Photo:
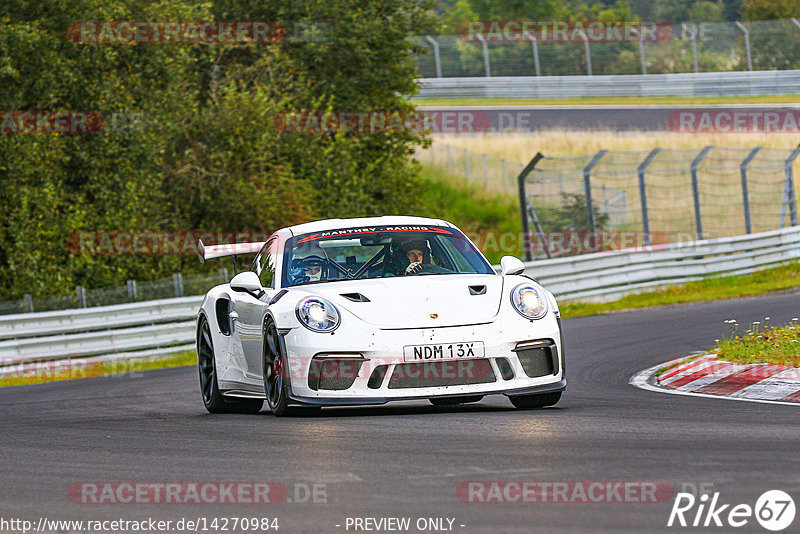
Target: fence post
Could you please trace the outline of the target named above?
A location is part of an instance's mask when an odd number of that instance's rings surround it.
[[[507,164],[505,159],[501,159],[501,164],[502,174],[503,184],[504,186],[509,183],[508,182],[508,173]]]
[[[703,235],[701,209],[699,194],[699,188],[697,172],[698,167],[708,153],[713,148],[712,144],[704,148],[692,163],[690,168],[694,201],[695,214],[696,224],[697,240],[703,240]]]
[[[691,36],[693,60],[694,64],[694,72],[699,74],[699,65],[697,48],[696,35],[697,34],[696,27],[693,25],[682,24],[682,28],[684,29],[684,37],[687,30]]]
[[[127,280],[127,288],[128,296],[130,301],[136,301],[137,295],[137,285],[135,280]]]
[[[587,206],[588,218],[590,232],[594,235],[596,228],[596,224],[592,201],[590,176],[593,169],[600,161],[603,156],[609,151],[606,150],[600,150],[583,170],[585,197]]]
[[[24,294],[23,297],[23,306],[26,312],[31,313],[35,312],[34,311],[34,306],[32,296],[31,294]]]
[[[647,168],[652,162],[661,150],[660,148],[654,148],[648,155],[638,168],[638,173],[640,196],[640,201],[642,216],[642,225],[645,236],[645,246],[651,246],[651,238],[649,220],[649,215],[647,203],[646,190],[645,172]]]
[[[540,151],[532,159],[522,170],[517,178],[518,192],[520,204],[520,210],[522,227],[524,255],[526,261],[532,261],[533,258],[531,248],[530,232],[528,215],[530,206],[529,205],[525,189],[525,181],[528,175],[533,171],[540,160],[545,157]],[[551,254],[537,217],[534,210],[531,208],[531,214],[538,233],[539,233],[548,258],[550,258]]]
[[[754,148],[742,162],[740,166],[744,215],[745,219],[745,229],[747,234],[752,233],[751,220],[747,174],[747,167],[757,154],[763,147],[761,145]]]
[[[450,145],[446,145],[446,150],[447,164],[448,172],[452,174],[453,172],[453,160],[451,147]]]
[[[536,37],[532,35],[528,32],[525,32],[525,37],[532,41],[532,45],[534,60],[535,72],[536,76],[541,76],[540,59],[539,60],[538,43]]]
[[[638,37],[639,43],[640,59],[642,70],[642,74],[645,75],[647,74],[646,59],[644,44],[644,32],[639,30],[635,28],[631,28],[631,31]]]
[[[183,279],[181,273],[173,273],[173,281],[175,296],[178,297],[183,297],[184,295]]]
[[[750,45],[749,32],[746,27],[742,24],[736,20],[735,25],[743,32],[745,39],[746,52],[748,67],[748,71],[753,71],[753,66],[752,62],[751,49]]]
[[[489,180],[488,159],[488,155],[483,153],[482,158],[485,186],[487,190],[489,187]]]
[[[784,224],[785,209],[788,204],[790,215],[791,225],[794,226],[798,225],[798,218],[794,187],[792,166],[794,162],[800,154],[800,145],[797,147],[785,162],[785,176],[786,176],[784,192],[784,202],[782,207],[780,227],[783,228]]]
[[[76,286],[76,294],[78,302],[78,308],[87,308],[86,292],[84,287],[80,286]]]
[[[224,283],[228,283],[230,280],[229,273],[227,269],[225,268],[221,268],[218,272],[224,282]]]
[[[591,56],[588,36],[580,29],[579,34],[584,41],[585,53],[586,60],[587,64],[587,74],[592,77],[593,74],[592,69]]]
[[[476,37],[481,43],[483,54],[484,61],[485,77],[491,77],[491,73],[489,56],[488,51],[488,45],[484,37],[480,33],[476,33]]]
[[[437,41],[430,36],[425,36],[425,39],[433,46],[435,63],[436,77],[441,79],[442,73],[440,55],[439,45]]]
[[[467,149],[464,149],[465,167],[465,175],[468,183],[470,180],[470,170],[469,153]]]

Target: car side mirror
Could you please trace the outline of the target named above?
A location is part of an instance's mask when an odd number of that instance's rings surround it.
[[[516,275],[524,273],[525,269],[524,263],[518,258],[511,256],[504,256],[501,260],[501,275]]]
[[[233,291],[241,292],[245,292],[257,299],[264,295],[265,292],[257,275],[251,271],[246,271],[238,274],[233,277],[230,282],[230,286]]]

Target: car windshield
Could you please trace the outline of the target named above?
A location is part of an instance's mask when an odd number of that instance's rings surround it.
[[[328,281],[450,274],[495,274],[491,266],[464,235],[458,229],[435,226],[382,226],[336,229],[295,236],[287,241],[284,256],[282,287],[295,286]]]

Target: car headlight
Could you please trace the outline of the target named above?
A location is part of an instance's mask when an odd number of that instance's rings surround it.
[[[511,296],[512,304],[516,311],[526,318],[531,319],[542,319],[547,313],[549,308],[547,298],[543,291],[528,284],[523,284],[518,286],[512,291]]]
[[[326,300],[318,297],[307,297],[299,302],[296,308],[296,314],[301,323],[310,330],[317,332],[330,332],[334,330],[339,326],[340,320],[340,316],[339,312],[335,306]]]

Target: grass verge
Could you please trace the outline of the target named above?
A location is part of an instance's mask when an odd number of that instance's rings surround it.
[[[422,163],[420,176],[423,182],[422,195],[420,199],[418,212],[413,215],[444,219],[456,225],[469,236],[491,232],[496,236],[507,235],[519,236],[521,232],[521,223],[519,213],[519,204],[516,197],[499,193],[489,193],[481,186],[465,183],[463,178],[452,175],[434,166]],[[498,239],[484,241],[483,252],[492,264],[499,264],[502,255],[515,255],[518,251],[502,251]]]
[[[767,269],[746,275],[723,277],[717,276],[694,282],[669,287],[662,290],[626,296],[616,301],[605,303],[566,302],[560,306],[563,317],[567,318],[587,316],[617,311],[655,306],[742,297],[751,296],[777,291],[792,289],[800,287],[800,263],[794,262],[788,264]]]
[[[662,97],[592,97],[560,98],[545,98],[541,99],[531,98],[416,98],[412,101],[418,106],[512,106],[535,105],[681,105],[772,104],[797,104],[795,95],[764,95],[760,96],[677,97],[666,96]]]
[[[718,341],[717,348],[718,358],[725,361],[740,363],[767,363],[800,367],[800,324],[797,323],[798,319],[794,318],[790,324],[782,327],[770,327],[769,318],[765,318],[764,324],[757,322],[751,324],[749,329],[742,333],[738,333],[738,325],[734,320],[728,322],[732,325],[733,331],[730,338]]]
[[[0,378],[0,387],[36,384],[57,381],[87,378],[94,378],[116,376],[133,376],[137,373],[149,370],[195,365],[198,361],[194,350],[188,350],[165,355],[156,359],[134,359],[99,362],[88,359],[72,359],[68,368],[55,371],[51,365],[44,364]]]

